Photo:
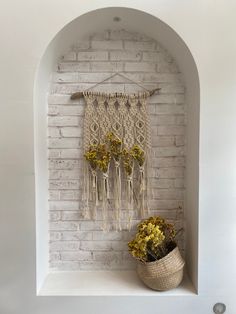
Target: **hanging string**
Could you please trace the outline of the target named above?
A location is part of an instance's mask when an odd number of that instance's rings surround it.
[[[144,93],[132,94],[132,96],[138,95],[136,96],[141,97],[142,95],[143,94],[146,96],[152,96],[155,92],[159,92],[160,88],[156,88],[151,90],[149,90],[143,85],[131,79],[122,73],[117,72],[109,76],[103,80],[86,89],[83,91],[77,92],[72,94],[71,97],[72,100],[81,98],[87,96],[90,90],[91,90],[97,86],[100,85],[113,78],[116,76],[119,76],[142,88],[144,91],[145,89],[145,93]],[[107,97],[108,95],[112,95],[120,97],[120,96],[124,95],[127,97],[131,96],[129,94],[119,93],[110,94],[102,93],[94,93],[92,94],[97,94],[97,96],[101,95],[105,95]]]

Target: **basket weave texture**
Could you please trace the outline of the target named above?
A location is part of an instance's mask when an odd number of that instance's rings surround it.
[[[147,263],[138,262],[137,271],[140,278],[144,283],[146,285],[152,289],[160,291],[169,290],[177,287],[181,282],[183,278],[183,270],[185,262],[181,256],[179,249],[176,247],[167,255],[161,259],[153,262],[145,262]]]

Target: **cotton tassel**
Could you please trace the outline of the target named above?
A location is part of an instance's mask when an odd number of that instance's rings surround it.
[[[132,211],[133,209],[133,179],[132,175],[129,175],[127,178],[127,197],[128,205],[127,203],[128,211],[128,215],[127,228],[130,232],[131,228]]]
[[[84,219],[90,219],[89,210],[89,194],[90,186],[89,182],[90,182],[89,176],[90,178],[89,171],[87,164],[85,164],[84,167],[84,179],[83,196],[82,198],[83,202],[83,215]]]
[[[143,166],[139,166],[139,171],[140,187],[140,212],[141,218],[144,218],[145,216],[145,193],[146,189],[144,175],[144,168]]]
[[[120,163],[119,161],[115,161],[115,169],[114,188],[114,194],[115,212],[116,228],[117,232],[119,230],[120,232],[121,228],[120,217],[121,199],[121,180],[120,167]]]
[[[97,218],[97,214],[98,200],[98,195],[97,178],[97,174],[96,170],[92,170],[92,196],[93,208],[93,212],[92,216],[94,220]]]
[[[145,185],[145,189],[146,205],[145,203],[146,209],[146,216],[149,216],[150,214],[150,207],[149,200],[150,200],[152,195],[152,191],[150,183],[150,179],[151,175],[150,170],[150,166],[149,168],[150,163],[149,162],[151,153],[151,149],[148,149],[147,154],[145,165],[145,178],[146,176]]]
[[[108,173],[103,173],[102,182],[102,208],[103,226],[103,231],[108,231],[107,227],[108,209],[108,188],[109,190],[108,183]]]

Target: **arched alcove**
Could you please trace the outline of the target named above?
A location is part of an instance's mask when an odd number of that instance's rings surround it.
[[[155,17],[140,11],[124,8],[105,8],[100,10],[96,10],[79,17],[63,28],[55,37],[47,48],[40,62],[35,82],[35,161],[36,183],[36,214],[37,236],[37,289],[39,291],[50,271],[49,266],[48,207],[48,176],[49,178],[47,159],[48,161],[47,142],[47,117],[48,95],[50,88],[52,74],[55,70],[58,62],[61,56],[66,54],[70,48],[75,42],[82,41],[95,32],[102,33],[108,29],[114,30],[119,29],[124,29],[128,31],[146,35],[159,42],[171,55],[177,63],[183,78],[183,83],[185,87],[185,99],[187,114],[187,123],[186,136],[187,140],[186,153],[185,194],[185,207],[186,253],[186,259],[189,278],[196,290],[198,283],[198,165],[198,148],[199,126],[199,100],[200,96],[198,74],[194,60],[190,52],[182,39],[167,25]],[[120,22],[114,21],[114,17],[121,17]],[[53,288],[53,278],[51,282]],[[53,294],[52,291],[47,294]]]

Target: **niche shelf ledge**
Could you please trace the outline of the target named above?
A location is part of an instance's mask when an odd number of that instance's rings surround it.
[[[163,292],[154,291],[146,287],[139,279],[135,271],[60,271],[56,272],[50,272],[47,276],[38,294],[40,296],[192,296],[197,294],[190,280],[186,274],[181,284],[181,285],[175,289]]]

